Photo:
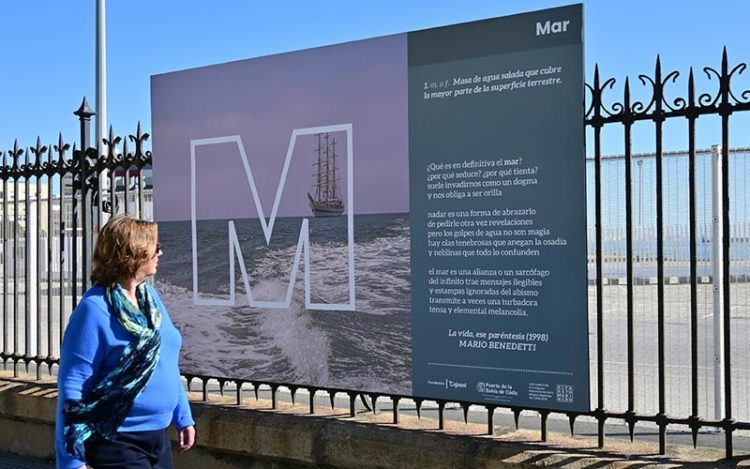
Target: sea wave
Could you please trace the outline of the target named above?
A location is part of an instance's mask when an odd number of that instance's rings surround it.
[[[194,305],[192,299],[192,262],[189,237],[184,222],[175,223],[160,231],[160,237],[172,255],[163,262],[157,284],[176,324],[184,336],[183,371],[230,378],[265,380],[297,384],[404,394],[411,392],[410,242],[407,217],[364,216],[363,223],[355,231],[354,257],[355,311],[305,310],[304,262],[300,264],[292,290],[291,305],[283,309],[250,307],[239,268],[235,268],[235,306],[214,306]],[[237,229],[254,301],[286,301],[296,247],[296,220],[287,220],[288,229],[277,238],[287,241],[266,246],[264,240],[243,229]],[[327,225],[318,227],[309,247],[310,289],[312,302],[320,304],[345,304],[349,302],[349,249],[340,236],[341,219],[324,236],[320,235]],[[203,230],[204,243],[199,243],[199,278],[202,298],[227,299],[230,285],[226,231],[220,231],[224,224],[211,222],[217,230]]]
[[[183,371],[204,374],[251,379],[279,380],[293,382],[320,383],[328,382],[328,365],[329,347],[327,335],[312,323],[306,311],[294,304],[289,309],[273,309],[196,305],[192,301],[192,293],[183,288],[157,281],[156,286],[169,310],[175,324],[183,335]],[[260,284],[259,289],[275,289],[274,284]]]

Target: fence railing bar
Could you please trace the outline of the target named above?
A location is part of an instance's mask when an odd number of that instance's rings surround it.
[[[700,428],[699,405],[698,349],[698,304],[697,291],[698,285],[697,280],[697,240],[696,233],[697,217],[696,194],[696,161],[697,153],[695,140],[697,112],[690,112],[686,114],[688,121],[688,170],[689,220],[689,246],[690,268],[690,308],[691,376],[691,414],[689,418],[694,447],[697,446],[698,432]],[[695,110],[695,98],[694,75],[691,66],[688,83],[688,109]]]
[[[666,413],[666,376],[665,371],[666,361],[665,356],[664,291],[664,221],[663,217],[664,209],[663,184],[663,159],[662,150],[663,138],[662,129],[664,118],[662,104],[662,85],[663,87],[660,59],[657,56],[654,84],[654,95],[655,109],[653,117],[655,125],[655,144],[656,148],[655,167],[656,216],[657,282],[657,328],[658,380],[658,405],[657,424],[659,428],[659,454],[666,454],[666,427],[665,423]]]
[[[19,235],[18,231],[19,225],[19,160],[25,150],[20,150],[14,157],[12,172],[14,176],[13,191],[14,189],[13,200],[14,217],[13,230],[13,265],[13,298],[12,317],[11,321],[13,325],[13,341],[12,354],[14,359],[13,372],[14,377],[18,377],[18,361],[19,351],[18,347],[19,341],[19,330],[18,317],[20,305],[19,304],[19,295],[18,274],[19,268],[18,243]]]
[[[633,234],[634,226],[633,221],[632,186],[633,182],[632,171],[632,120],[627,118],[623,121],[624,127],[625,169],[625,188],[626,248],[626,271],[627,343],[627,367],[628,405],[626,414],[630,416],[635,415],[635,368],[634,325],[633,252]],[[629,80],[626,79],[625,86],[623,108],[626,117],[632,115],[631,108],[630,89]],[[631,417],[627,419],[629,434],[632,442],[634,436],[635,422]]]
[[[36,240],[36,263],[35,267],[36,275],[36,350],[35,358],[37,359],[37,377],[41,380],[41,367],[43,336],[43,330],[42,326],[43,322],[42,285],[43,260],[42,203],[42,173],[41,168],[43,156],[50,147],[44,147],[44,151],[40,151],[35,154],[35,159],[36,185],[35,189],[36,209],[35,213],[36,219],[36,233],[34,233]],[[39,150],[39,139],[37,147]]]
[[[675,150],[671,151],[663,151],[662,156],[665,158],[680,157],[686,157],[689,152],[684,150]],[[641,152],[639,153],[632,153],[632,159],[648,159],[656,157],[654,152]],[[602,161],[623,160],[625,159],[625,153],[621,154],[602,155]],[[745,153],[750,152],[750,147],[734,147],[730,149],[730,153]],[[695,155],[708,155],[712,154],[712,148],[695,149]],[[594,158],[586,156],[586,161],[594,161]],[[621,120],[611,123],[622,123],[622,118]],[[691,114],[687,113],[686,117],[689,119]],[[697,119],[697,112],[695,112],[695,116]]]
[[[723,204],[722,215],[723,237],[722,243],[723,257],[723,295],[724,337],[724,375],[725,425],[724,429],[726,435],[725,450],[727,458],[731,458],[733,454],[732,434],[735,422],[732,417],[731,349],[731,312],[730,289],[730,245],[731,241],[730,222],[729,167],[729,118],[732,111],[729,101],[730,93],[730,77],[726,49],[724,49],[722,58],[720,91],[721,101],[719,112],[721,119],[722,147],[722,166],[721,170],[722,184],[722,198]]]
[[[92,170],[96,171],[96,167],[89,165],[89,158],[93,157],[96,162],[99,156],[99,146],[103,143],[98,141],[93,148],[90,144],[90,121],[95,112],[88,107],[88,101],[84,98],[80,108],[73,114],[79,117],[80,127],[80,137],[81,147],[76,161],[78,165],[77,171],[79,176],[78,194],[80,198],[80,206],[74,212],[74,233],[72,241],[77,250],[77,241],[79,237],[76,224],[80,222],[82,230],[80,235],[81,247],[80,266],[78,256],[74,253],[72,260],[73,294],[71,310],[77,305],[78,275],[80,268],[82,290],[86,291],[89,280],[89,265],[91,250],[91,242],[93,238],[93,227],[92,222],[93,206],[89,189],[89,177]],[[98,187],[98,181],[94,182]]]
[[[77,296],[78,274],[77,270],[78,250],[78,223],[81,216],[81,209],[79,199],[79,187],[85,184],[85,179],[82,172],[78,172],[78,180],[76,180],[76,174],[73,174],[72,183],[72,189],[71,206],[72,210],[71,231],[71,255],[69,261],[69,268],[71,283],[70,282],[71,296],[71,312],[78,303]],[[81,156],[77,155],[74,149],[73,155],[74,161],[80,161]],[[78,153],[84,153],[83,148]]]
[[[138,217],[142,219],[144,216],[145,211],[144,210],[144,174],[143,167],[139,167],[138,170],[137,182],[138,184]]]
[[[130,202],[131,195],[130,182],[130,167],[128,155],[124,153],[123,157],[125,162],[122,166],[124,170],[123,182],[124,186],[124,212],[129,214],[132,209]],[[139,218],[141,218],[140,213],[139,214]]]
[[[25,162],[23,169],[24,179],[24,190],[25,194],[24,201],[24,219],[25,223],[24,236],[24,293],[24,342],[23,353],[27,360],[31,355],[32,351],[30,347],[32,334],[31,325],[31,302],[30,304],[31,272],[30,256],[31,242],[30,224],[31,216],[31,193],[29,159],[30,151],[26,151]]]
[[[107,166],[109,169],[109,187],[111,215],[113,216],[118,213],[119,205],[116,182],[117,181],[116,170],[116,160],[114,154],[107,154]]]
[[[595,256],[596,280],[596,311],[597,333],[597,407],[596,411],[598,423],[598,447],[603,449],[604,445],[606,416],[605,415],[604,390],[604,346],[603,341],[604,331],[603,308],[603,264],[602,229],[601,155],[601,97],[603,90],[610,81],[605,82],[604,86],[600,85],[598,64],[595,69],[593,98],[594,108],[594,119],[592,123],[594,128],[595,178],[595,236],[596,252]]]
[[[687,117],[688,112],[694,112],[700,115],[705,115],[716,114],[716,107],[713,105],[700,105],[693,111],[689,111],[685,108],[672,110],[662,110],[661,114],[664,119],[677,118],[682,118]],[[656,115],[656,110],[649,113],[638,113],[633,116],[634,122],[648,121],[653,120]],[[604,125],[618,123],[622,122],[620,115],[611,115],[602,118],[602,124]],[[742,111],[745,106],[737,104],[737,109]]]
[[[65,164],[64,152],[60,152],[60,163],[61,169],[58,180],[60,197],[59,224],[60,229],[59,244],[59,287],[58,336],[58,358],[61,354],[62,343],[65,323],[64,318],[65,295],[64,288],[66,284],[66,276],[67,264],[65,260],[67,253],[65,248],[66,230],[65,190],[65,178],[66,172],[62,170]],[[71,200],[71,206],[75,197],[75,193],[71,192],[73,196]],[[72,150],[75,155],[75,143]]]
[[[52,161],[53,163],[52,150],[51,144],[47,156],[47,212],[46,210],[48,231],[46,247],[47,249],[47,256],[46,261],[47,267],[47,342],[46,359],[49,360],[53,358],[53,293],[52,280],[53,246],[52,242],[53,238],[53,172]],[[51,374],[52,363],[47,361],[48,367],[48,372]],[[59,139],[60,147],[62,147],[62,136],[60,135]]]

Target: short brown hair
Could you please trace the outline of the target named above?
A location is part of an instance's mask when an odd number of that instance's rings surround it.
[[[141,266],[155,254],[158,237],[158,227],[156,223],[134,219],[128,216],[118,216],[112,218],[99,232],[93,254],[93,265],[91,277],[92,283],[108,287],[115,283],[134,277]]]

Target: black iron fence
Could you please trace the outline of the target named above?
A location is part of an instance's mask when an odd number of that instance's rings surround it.
[[[731,67],[725,50],[719,70],[704,68],[705,75],[718,84],[715,92],[698,93],[692,68],[687,76],[686,97],[668,98],[667,89],[680,83],[677,70],[663,75],[658,57],[653,76],[639,75],[649,99],[632,100],[629,79],[624,82],[622,99],[607,103],[606,95],[617,84],[613,78],[601,80],[598,66],[588,90],[585,124],[592,132],[593,160],[590,217],[590,316],[595,338],[591,344],[596,408],[588,413],[566,413],[572,431],[581,415],[597,421],[600,447],[605,444],[605,424],[610,420],[626,421],[632,440],[638,422],[650,422],[658,427],[660,453],[665,453],[668,426],[688,426],[696,445],[701,428],[712,427],[724,430],[727,458],[733,455],[732,437],[739,430],[750,430],[749,408],[739,420],[735,419],[737,389],[746,394],[750,377],[734,378],[736,357],[750,357],[750,340],[738,339],[736,322],[750,319],[748,294],[737,285],[747,285],[747,270],[750,251],[732,249],[735,244],[750,244],[747,216],[739,219],[730,207],[747,207],[746,176],[729,177],[741,157],[748,161],[748,149],[730,152],[731,115],[750,110],[750,90],[734,91],[733,82],[746,68],[744,62]],[[87,289],[88,265],[97,225],[112,213],[126,212],[150,219],[149,169],[153,155],[143,147],[149,136],[140,131],[123,139],[112,132],[96,148],[89,145],[92,112],[84,102],[79,110],[81,151],[59,139],[57,144],[43,145],[39,139],[33,148],[24,149],[14,142],[13,148],[0,154],[2,253],[2,332],[0,336],[0,358],[17,373],[20,365],[35,365],[38,377],[44,367],[52,374],[58,361],[62,330],[80,295]],[[710,241],[721,246],[721,276],[712,276],[699,271],[700,263],[708,262],[707,254],[698,251],[709,235],[699,229],[706,215],[697,208],[696,158],[705,152],[696,148],[696,124],[708,115],[720,119],[721,194],[722,239]],[[310,413],[315,411],[315,396],[325,392],[334,406],[336,395],[347,395],[352,416],[358,396],[367,396],[374,410],[382,398],[391,401],[394,424],[399,421],[399,402],[414,401],[418,413],[426,401],[436,403],[441,430],[448,402],[405,395],[384,395],[356,390],[301,386],[286,383],[237,379],[229,376],[186,375],[189,387],[198,382],[207,400],[210,383],[216,383],[220,392],[233,388],[240,404],[243,391],[269,389],[275,409],[279,387],[290,389],[293,398],[301,387],[309,393]],[[723,396],[723,416],[710,418],[698,402],[706,393],[708,378],[699,375],[707,342],[698,340],[706,312],[698,297],[708,277],[721,279],[723,382],[718,388]],[[689,356],[687,384],[690,403],[689,412],[670,414],[667,402],[677,394],[669,385],[667,316],[685,326],[687,338],[676,353]],[[680,301],[672,303],[665,291],[674,287],[669,270],[675,260],[667,255],[669,207],[664,206],[669,197],[685,198],[684,274],[679,275]],[[643,213],[642,188],[633,188],[642,176],[634,177],[634,163],[640,173],[644,156],[633,154],[633,126],[645,123],[653,127],[653,188],[654,211]],[[617,261],[625,264],[614,285],[607,270],[612,263],[607,232],[613,222],[604,198],[613,190],[612,180],[621,184],[622,238]],[[686,169],[677,175],[664,170],[665,161],[672,156],[664,150],[664,127],[667,122],[684,122],[687,134]],[[642,404],[637,343],[654,348],[656,411]],[[620,156],[623,173],[603,178],[602,130],[618,129],[625,154]],[[624,363],[626,406],[615,405],[608,389],[613,368],[607,364],[611,354]],[[624,347],[610,347],[612,328],[604,324],[611,316],[623,321]],[[546,441],[549,410],[507,406],[517,420],[522,411],[538,412],[541,419],[541,438]],[[623,294],[618,310],[604,308],[613,285]],[[677,194],[664,194],[667,177],[686,178]],[[653,252],[644,258],[638,241],[644,232],[652,236]],[[504,406],[486,405],[488,434],[494,431],[493,415]],[[654,320],[656,333],[645,337],[637,322]],[[655,290],[652,301],[641,301],[638,297],[645,283]],[[643,280],[643,261],[653,268],[653,282]],[[472,402],[457,402],[467,417]],[[644,215],[647,219],[648,230],[642,229]]]
[[[732,417],[732,339],[730,242],[729,151],[730,117],[737,112],[750,110],[750,89],[737,95],[732,88],[732,78],[744,71],[747,66],[743,63],[730,68],[726,49],[722,57],[720,72],[708,67],[704,68],[705,74],[718,80],[718,92],[697,94],[692,67],[688,75],[687,99],[680,97],[669,102],[665,89],[669,83],[677,80],[679,72],[673,71],[663,76],[658,56],[653,77],[640,75],[641,82],[652,89],[650,101],[632,101],[629,80],[625,81],[622,101],[617,101],[607,107],[604,102],[604,93],[614,85],[615,79],[601,80],[597,66],[593,85],[586,85],[592,96],[585,120],[594,132],[593,142],[597,177],[601,171],[601,130],[607,126],[622,126],[625,152],[625,213],[627,230],[626,239],[626,277],[633,279],[633,251],[632,136],[633,125],[640,121],[653,121],[654,129],[655,158],[657,299],[658,411],[655,415],[639,415],[635,409],[634,286],[632,280],[626,283],[628,407],[624,412],[607,412],[605,397],[605,379],[604,312],[602,241],[602,186],[600,177],[595,178],[596,281],[597,367],[597,407],[592,413],[599,423],[599,444],[604,445],[604,426],[607,419],[616,418],[626,420],[632,437],[635,424],[640,421],[654,421],[659,429],[659,446],[661,454],[666,451],[666,429],[669,424],[685,424],[691,428],[695,443],[700,429],[705,426],[721,427],[726,435],[726,453],[729,458],[733,454],[732,435],[735,430],[750,428],[750,422],[737,422]],[[703,116],[714,114],[721,117],[721,158],[722,216],[723,238],[721,242],[723,263],[722,267],[724,375],[724,418],[718,421],[701,418],[698,411],[698,336],[697,291],[698,287],[697,260],[695,173],[696,143],[696,121]],[[666,414],[665,331],[664,219],[663,168],[663,128],[666,119],[684,119],[688,129],[688,179],[690,278],[690,315],[691,395],[692,411],[689,416],[675,417]]]
[[[97,224],[111,213],[128,212],[140,217],[145,215],[147,186],[144,172],[151,161],[151,152],[144,150],[143,144],[150,136],[140,131],[140,123],[135,134],[123,139],[110,130],[110,135],[102,143],[103,154],[99,158],[99,149],[90,146],[90,121],[93,114],[85,99],[75,114],[80,120],[80,149],[65,142],[61,134],[55,144],[44,145],[38,138],[35,146],[24,149],[15,142],[12,149],[2,153],[0,209],[2,214],[1,227],[0,263],[2,267],[2,332],[0,336],[0,357],[6,367],[11,362],[16,373],[20,364],[35,364],[39,375],[43,364],[51,372],[59,357],[59,348],[67,319],[88,285],[90,257]],[[100,190],[100,181],[106,178],[109,183],[104,191]],[[129,151],[128,140],[135,146],[134,151]]]

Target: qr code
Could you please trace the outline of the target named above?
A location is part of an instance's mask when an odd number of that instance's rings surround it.
[[[557,385],[556,390],[556,401],[563,403],[574,403],[574,387],[571,385]]]

